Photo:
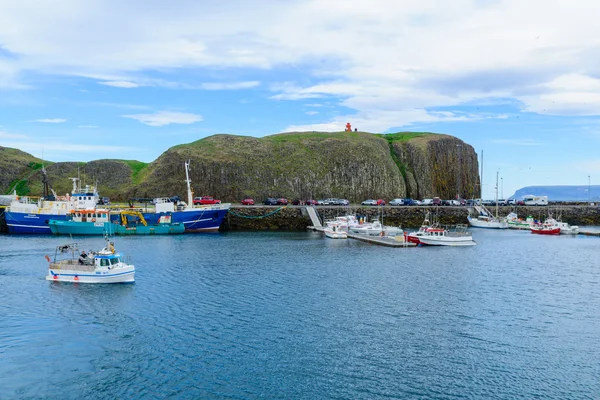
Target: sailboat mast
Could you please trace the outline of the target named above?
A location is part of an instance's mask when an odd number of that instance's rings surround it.
[[[483,166],[483,150],[481,150],[481,164],[480,183],[480,198],[483,198],[483,171],[484,173]]]
[[[498,179],[499,171],[497,171],[497,177],[496,182],[495,193],[496,211],[496,218],[498,218]]]

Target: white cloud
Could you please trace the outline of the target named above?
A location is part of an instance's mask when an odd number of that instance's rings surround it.
[[[94,125],[79,125],[78,128],[87,129],[91,129],[98,128],[98,126]]]
[[[27,137],[27,136],[20,134],[13,134],[5,131],[1,131],[0,129],[0,138],[5,139],[26,139]]]
[[[216,83],[218,82],[210,83],[202,83],[200,86],[201,89],[208,90],[233,90],[248,89],[256,87],[260,85],[260,82],[256,81],[248,81],[246,82],[242,82]]]
[[[311,116],[314,115],[319,114],[319,112],[317,111],[308,111],[304,113]]]
[[[373,118],[380,109],[398,114],[402,120],[388,122],[395,126],[435,118],[426,109],[476,102],[480,99],[498,98],[515,99],[523,103],[526,110],[555,115],[600,115],[600,97],[592,88],[579,85],[588,81],[594,88],[599,71],[600,48],[593,38],[600,37],[600,27],[594,17],[600,13],[600,2],[581,0],[575,8],[560,0],[455,1],[443,3],[432,0],[381,0],[371,3],[360,0],[311,0],[291,2],[264,0],[259,8],[251,2],[239,0],[210,3],[183,0],[178,7],[165,7],[159,3],[133,2],[124,7],[116,0],[66,1],[60,9],[50,2],[39,3],[34,10],[18,2],[8,2],[0,15],[0,40],[7,52],[19,56],[0,64],[0,87],[17,87],[23,71],[91,77],[106,85],[121,87],[152,86],[214,90],[229,90],[255,87],[253,80],[229,83],[188,84],[175,81],[179,70],[222,71],[234,70],[236,78],[254,70],[280,68],[300,74],[286,85],[275,87],[273,100],[292,100],[326,97],[356,111],[363,118]],[[164,81],[147,78],[155,71],[166,77]],[[111,20],[111,30],[104,29],[106,20]],[[372,119],[370,125],[382,125]]]
[[[60,118],[46,118],[44,119],[38,119],[34,120],[34,122],[49,123],[63,123],[67,121],[66,119]]]
[[[104,81],[102,82],[98,82],[99,84],[109,86],[121,88],[136,88],[142,86],[138,84],[133,82],[125,81]]]
[[[158,112],[151,114],[122,115],[122,117],[134,119],[144,124],[157,127],[173,124],[190,124],[201,121],[203,120],[202,116],[197,114],[166,111],[158,111]]]
[[[520,139],[497,139],[491,140],[491,143],[496,144],[506,145],[513,146],[540,146],[543,144],[538,141],[534,139],[527,138],[524,138]]]

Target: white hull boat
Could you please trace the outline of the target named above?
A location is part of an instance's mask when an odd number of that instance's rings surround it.
[[[466,226],[462,225],[458,225],[455,230],[450,231],[442,228],[434,227],[430,228],[422,235],[418,237],[420,244],[434,246],[473,246],[477,244],[473,239],[471,233],[466,231]]]
[[[400,228],[391,226],[384,226],[378,221],[373,222],[373,223],[350,227],[349,229],[352,233],[356,233],[361,234],[373,236],[392,236],[403,235],[404,231]]]
[[[579,233],[579,227],[574,225],[572,226],[565,222],[563,222],[559,221],[558,224],[560,228],[560,234],[571,234],[575,235]]]
[[[467,217],[470,225],[474,227],[480,228],[499,229],[507,229],[509,226],[508,222],[503,218],[488,217],[488,216],[481,215],[477,217],[473,217],[469,216]]]
[[[347,239],[347,232],[343,230],[339,227],[335,225],[327,225],[329,226],[325,227],[323,231],[326,236],[326,237],[334,239]]]
[[[76,243],[58,246],[53,260],[48,256],[45,257],[49,264],[46,280],[60,282],[87,283],[134,283],[135,266],[124,262],[121,254],[115,252],[113,243],[107,239],[107,246],[98,252],[90,252],[89,255],[84,252],[80,254]],[[62,255],[64,259],[59,259]]]

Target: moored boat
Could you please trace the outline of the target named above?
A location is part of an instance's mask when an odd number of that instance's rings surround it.
[[[123,257],[120,253],[115,252],[114,243],[110,241],[108,236],[105,236],[106,245],[101,251],[88,253],[83,252],[79,253],[78,245],[75,243],[57,246],[53,260],[49,256],[45,256],[48,263],[48,273],[45,280],[61,282],[88,283],[134,283],[135,266],[124,262]]]
[[[556,220],[550,216],[541,224],[535,224],[530,227],[531,233],[537,234],[548,235],[560,235],[561,230],[560,226]]]
[[[326,236],[326,237],[334,239],[347,239],[347,232],[339,227],[338,225],[334,224],[328,224],[324,229],[323,231]]]
[[[575,225],[570,225],[566,222],[558,221],[558,224],[560,228],[560,234],[573,234],[575,235],[579,233],[579,227]]]
[[[531,216],[529,216],[525,219],[519,218],[515,212],[511,212],[506,217],[509,229],[514,229],[529,230],[530,228],[535,222],[534,218]]]
[[[411,243],[414,243],[418,245],[420,242],[420,237],[426,235],[428,229],[433,227],[429,220],[429,213],[426,213],[425,219],[424,220],[421,226],[418,231],[408,233],[407,236],[407,241]]]
[[[376,220],[371,223],[365,223],[361,225],[356,225],[349,228],[349,231],[353,233],[363,234],[373,236],[392,236],[401,235],[405,232],[401,228],[392,226],[387,226],[380,223],[382,222]]]
[[[455,227],[450,229],[446,229],[439,227],[431,227],[426,230],[425,234],[419,237],[420,244],[434,246],[473,246],[477,244],[473,239],[471,233],[467,231],[466,225],[458,225]]]
[[[148,224],[142,214],[136,211],[122,211],[114,213],[119,216],[119,222],[111,221],[110,212],[107,210],[83,210],[85,211],[74,212],[70,215],[68,220],[49,220],[49,226],[53,234],[60,235],[102,235],[107,233],[113,235],[151,235],[180,234],[184,233],[185,229],[184,225],[180,223],[172,223],[170,216],[162,216],[159,220],[157,224]],[[133,221],[127,217],[134,217]]]

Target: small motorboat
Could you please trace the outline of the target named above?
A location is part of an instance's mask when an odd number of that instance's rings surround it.
[[[382,225],[380,221],[376,220],[371,223],[366,223],[362,225],[358,225],[348,228],[353,233],[363,234],[373,236],[390,236],[403,235],[404,231],[398,227],[388,226]]]
[[[328,237],[334,239],[347,239],[347,232],[341,228],[341,227],[334,223],[331,223],[326,226],[323,231],[327,238]]]
[[[457,226],[449,229],[445,229],[440,227],[429,227],[424,234],[418,237],[420,244],[434,246],[473,246],[477,244],[473,239],[471,233],[467,231],[467,225],[458,225]]]
[[[579,227],[575,225],[570,225],[566,222],[558,221],[558,224],[560,228],[560,234],[571,234],[575,235],[579,233]]]
[[[519,218],[515,212],[511,212],[506,218],[508,223],[508,227],[512,229],[530,230],[531,226],[536,222],[532,216],[529,216],[525,219]]]
[[[530,229],[532,233],[536,234],[551,235],[560,235],[561,231],[561,228],[558,222],[552,217],[548,217],[542,224],[536,224],[532,225]]]
[[[134,279],[135,269],[134,265],[127,264],[120,253],[115,252],[114,243],[110,241],[109,237],[105,235],[106,247],[97,252],[93,252],[85,253],[85,251],[79,252],[77,243],[73,243],[57,246],[53,260],[47,254],[45,257],[48,262],[48,274],[45,280],[61,282],[102,283],[133,283]]]

